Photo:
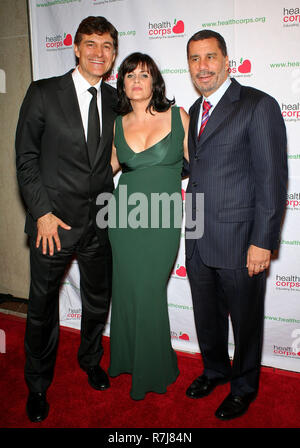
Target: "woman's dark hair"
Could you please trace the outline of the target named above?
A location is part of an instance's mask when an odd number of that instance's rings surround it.
[[[115,52],[117,52],[118,48],[118,32],[114,26],[105,18],[101,16],[88,16],[80,23],[75,35],[74,44],[79,45],[82,39],[82,34],[90,35],[95,33],[101,35],[105,33],[109,33],[112,38]]]
[[[175,99],[171,100],[167,99],[165,93],[166,89],[164,80],[156,64],[152,58],[146,54],[135,52],[128,56],[122,63],[118,71],[117,87],[118,97],[119,98],[118,103],[117,110],[120,115],[125,115],[133,110],[130,101],[127,97],[124,90],[124,83],[125,75],[135,70],[137,66],[141,64],[142,66],[147,68],[152,77],[152,90],[153,94],[146,109],[146,110],[151,112],[152,107],[156,112],[162,112],[166,111],[175,103]]]

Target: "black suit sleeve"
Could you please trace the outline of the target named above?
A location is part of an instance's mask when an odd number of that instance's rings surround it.
[[[17,177],[20,189],[26,204],[30,213],[35,220],[47,213],[52,211],[52,206],[46,190],[43,185],[40,174],[39,162],[43,135],[45,124],[45,107],[38,82],[32,82],[24,99],[20,112],[16,133],[16,157]]]
[[[286,131],[285,126],[278,103],[271,97],[266,95],[259,102],[254,110],[249,132],[251,152],[251,158],[255,188],[255,211],[254,224],[251,235],[250,244],[267,249],[274,249],[278,248],[281,221],[284,210],[286,198],[287,178],[287,148]]]
[[[181,174],[181,177],[184,178],[188,177],[190,174],[190,166],[188,161],[184,158],[183,161],[183,166]]]

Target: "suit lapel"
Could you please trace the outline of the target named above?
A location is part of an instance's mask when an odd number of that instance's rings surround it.
[[[204,130],[198,143],[198,150],[203,145],[218,128],[222,123],[234,109],[234,102],[240,100],[240,91],[241,85],[234,79],[232,79],[231,85],[226,91],[214,109],[206,125]]]
[[[62,77],[60,84],[59,96],[59,100],[60,104],[65,116],[66,121],[71,131],[73,141],[78,145],[79,144],[82,149],[84,156],[88,162],[88,157],[87,148],[84,130],[81,115],[74,83],[72,78],[71,71]]]
[[[195,147],[198,145],[198,123],[199,113],[202,101],[202,97],[200,97],[197,101],[194,106],[194,109],[191,115],[190,120],[190,128],[191,134]]]
[[[106,147],[111,137],[110,132],[111,134],[112,124],[115,118],[115,116],[112,107],[113,103],[110,91],[106,87],[105,83],[103,81],[101,84],[101,93],[102,115],[102,127],[101,138],[100,142],[95,159],[95,163],[100,159],[105,147]]]
[[[79,144],[85,159],[89,163],[88,153],[84,130],[76,92],[73,80],[71,74],[73,70],[62,77],[60,81],[58,95],[60,104],[65,116],[66,121],[71,131],[74,143]],[[112,124],[115,118],[115,115],[112,107],[114,103],[110,92],[103,81],[101,85],[102,122],[102,135],[93,166],[99,161],[105,147],[106,147],[111,136]]]

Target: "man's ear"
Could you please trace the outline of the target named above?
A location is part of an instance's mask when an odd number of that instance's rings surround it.
[[[79,45],[75,44],[74,45],[74,52],[76,57],[79,58],[80,53],[79,50]]]

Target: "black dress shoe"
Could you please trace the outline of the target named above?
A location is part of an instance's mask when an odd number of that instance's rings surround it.
[[[195,380],[193,382],[189,387],[186,392],[186,395],[190,398],[202,398],[209,395],[214,389],[217,385],[225,384],[229,380],[225,378],[220,378],[210,379],[205,375],[201,375],[203,376],[200,376]]]
[[[251,394],[248,394],[244,396],[234,395],[230,393],[225,399],[219,407],[215,413],[216,417],[222,420],[229,420],[240,416],[244,414],[248,409],[251,403],[255,399],[256,395],[255,393]]]
[[[110,387],[110,385],[109,380],[107,375],[104,371],[100,366],[95,366],[87,369],[88,381],[91,386],[92,387],[97,390],[104,390]]]
[[[26,411],[30,421],[35,422],[40,422],[47,418],[49,410],[49,405],[46,400],[46,394],[44,393],[36,393],[30,392],[28,398],[26,406]]]

